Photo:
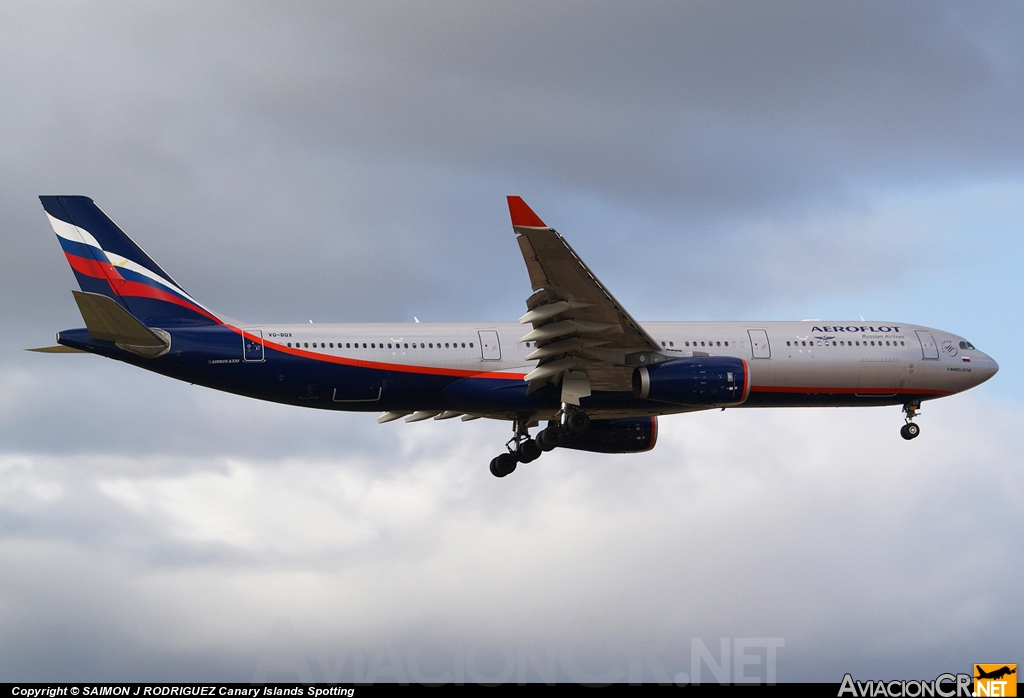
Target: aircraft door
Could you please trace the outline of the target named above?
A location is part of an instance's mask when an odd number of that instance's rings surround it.
[[[501,359],[501,354],[498,333],[494,330],[479,330],[478,335],[480,342],[481,356],[483,361],[496,361]]]
[[[939,359],[938,347],[930,332],[917,330],[916,334],[921,344],[923,359],[930,360],[935,360]]]
[[[759,359],[767,359],[771,358],[771,350],[767,334],[765,330],[756,329],[747,331],[751,344],[752,358]]]
[[[243,362],[264,362],[264,342],[261,330],[243,330],[242,340],[243,348]]]

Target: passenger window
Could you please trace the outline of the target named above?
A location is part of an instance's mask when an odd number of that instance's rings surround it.
[[[725,344],[726,347],[730,346],[729,345],[728,341],[726,341]]]
[[[449,345],[450,344],[446,342],[445,344],[445,348],[450,348]]]
[[[292,347],[292,343],[290,342],[288,342],[287,345],[289,348]]]
[[[662,347],[666,347],[666,342],[664,341],[661,342]]]
[[[466,346],[467,345],[463,342],[461,345],[462,348],[465,348]],[[529,342],[528,345],[529,347]]]
[[[471,342],[470,341],[469,347],[472,348],[474,347],[474,344]]]
[[[674,347],[674,342],[672,341],[670,341],[669,344],[670,347]]]

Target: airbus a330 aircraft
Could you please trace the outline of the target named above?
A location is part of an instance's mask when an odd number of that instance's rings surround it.
[[[641,452],[655,447],[658,415],[731,407],[854,406],[902,405],[906,420],[900,434],[909,441],[920,433],[914,420],[922,402],[964,391],[994,376],[998,364],[959,335],[900,322],[833,321],[771,322],[637,322],[606,289],[559,233],[545,224],[519,197],[507,197],[511,218],[534,293],[526,300],[527,312],[517,323],[309,324],[274,325],[243,323],[214,312],[196,301],[85,196],[41,196],[43,206],[82,290],[73,293],[87,327],[57,333],[58,346],[35,351],[95,353],[189,382],[250,397],[318,409],[383,412],[378,422],[484,417],[512,421],[513,436],[489,467],[498,478],[558,447],[605,453]],[[529,429],[546,424],[532,439]]]

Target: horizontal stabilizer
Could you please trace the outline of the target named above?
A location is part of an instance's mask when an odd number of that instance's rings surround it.
[[[41,353],[89,353],[79,349],[61,345],[57,345],[53,346],[26,349],[26,351]]]
[[[168,341],[157,334],[137,319],[110,297],[98,294],[76,291],[72,291],[90,335],[93,339],[129,345],[134,347],[163,348],[168,347]]]

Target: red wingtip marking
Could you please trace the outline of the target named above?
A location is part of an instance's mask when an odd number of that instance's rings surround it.
[[[533,227],[548,227],[526,203],[518,196],[507,196],[511,220],[513,226]]]

